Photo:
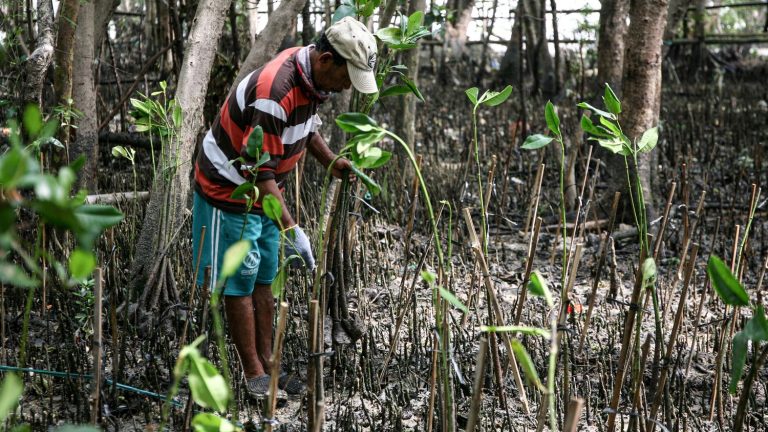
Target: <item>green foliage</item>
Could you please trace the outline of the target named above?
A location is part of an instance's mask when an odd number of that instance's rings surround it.
[[[407,17],[400,15],[400,25],[383,28],[379,30],[374,34],[392,50],[405,50],[415,48],[418,40],[433,35],[428,29],[422,25],[424,18],[424,13],[419,10]]]
[[[499,92],[488,90],[478,97],[479,89],[475,87],[466,90],[465,93],[473,105],[473,109],[477,109],[480,105],[484,105],[488,107],[493,107],[499,105],[507,100],[511,95],[513,87],[509,85]]]
[[[21,379],[12,373],[8,373],[3,380],[2,385],[0,385],[0,424],[2,424],[8,416],[16,407],[23,392],[23,385]]]
[[[246,152],[251,158],[258,159],[261,151],[263,147],[263,129],[260,125],[256,125],[249,135],[246,147]]]
[[[510,341],[515,356],[523,370],[525,375],[529,381],[533,382],[535,386],[542,391],[547,391],[542,384],[535,367],[533,361],[527,351],[519,340],[514,339]]]
[[[554,138],[539,134],[534,134],[527,137],[522,146],[523,149],[529,150],[533,150],[541,148],[546,146],[555,139]]]
[[[208,413],[197,413],[190,423],[194,431],[195,432],[234,432],[242,430],[222,417]]]
[[[549,331],[545,329],[535,327],[525,326],[513,325],[511,326],[481,326],[480,331],[493,333],[504,332],[520,333],[531,336],[540,336],[545,338],[549,340],[551,336]]]
[[[262,202],[262,208],[266,216],[275,222],[280,226],[282,218],[282,206],[279,200],[272,194],[267,194],[264,198]]]
[[[641,267],[642,277],[642,281],[643,287],[653,287],[656,279],[657,272],[657,268],[655,262],[653,258],[646,258],[643,263]]]
[[[723,302],[729,305],[738,306],[749,306],[749,297],[744,289],[723,261],[713,254],[709,260],[707,266],[707,273],[716,292]]]
[[[251,249],[251,242],[246,240],[240,240],[228,248],[224,255],[224,259],[221,268],[219,276],[221,280],[231,277],[236,272]]]
[[[121,157],[126,159],[134,165],[135,159],[135,150],[130,147],[116,146],[112,147],[112,155],[115,157]]]
[[[174,370],[174,389],[185,375],[188,375],[189,386],[194,401],[203,408],[210,408],[223,413],[232,399],[232,393],[226,380],[211,363],[200,354],[198,347],[205,339],[206,335],[202,335],[189,345],[184,347],[180,352]],[[173,394],[168,394],[170,399]]]
[[[361,171],[360,169],[373,169],[381,166],[390,160],[392,153],[384,150],[374,145],[386,137],[388,131],[381,127],[370,117],[362,113],[353,113],[340,114],[336,119],[336,124],[346,132],[354,134],[348,141],[342,153],[348,156],[353,165],[353,171],[367,187],[371,194],[376,195],[380,192],[381,188],[375,181]]]
[[[606,83],[605,88],[603,99],[605,105],[609,111],[615,115],[621,114],[621,104],[616,95],[613,91],[609,84]]]
[[[467,306],[462,303],[453,293],[441,286],[437,287],[441,297],[448,301],[452,305],[466,314],[469,313]]]
[[[546,280],[536,269],[531,274],[529,283],[528,284],[528,288],[532,295],[544,298],[549,308],[552,308],[554,304],[553,299]]]
[[[728,390],[732,393],[736,393],[738,382],[742,376],[747,354],[747,342],[751,341],[756,349],[760,342],[768,341],[768,321],[765,316],[764,308],[761,304],[755,310],[752,318],[746,324],[743,330],[735,335],[733,341],[733,360],[730,385]]]
[[[69,270],[73,278],[78,279],[82,279],[90,275],[93,270],[96,266],[96,260],[93,253],[79,249],[75,249],[70,256],[69,261]]]
[[[554,105],[549,100],[545,106],[545,118],[547,125],[549,129],[554,135],[559,137],[562,135],[560,129],[560,121],[555,109]]]

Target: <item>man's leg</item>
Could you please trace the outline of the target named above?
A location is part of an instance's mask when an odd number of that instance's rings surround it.
[[[236,347],[242,363],[246,379],[262,376],[269,372],[265,369],[259,357],[256,344],[256,337],[257,333],[254,318],[253,302],[251,296],[225,296],[225,309],[230,332],[233,341]]]
[[[252,301],[255,326],[255,333],[254,338],[255,342],[255,346],[260,362],[263,366],[266,373],[271,373],[271,366],[270,361],[272,354],[273,336],[274,302],[270,285],[256,284],[253,293],[251,297]]]

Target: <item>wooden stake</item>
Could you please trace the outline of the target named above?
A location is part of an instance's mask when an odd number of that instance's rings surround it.
[[[568,413],[565,420],[563,432],[573,432],[577,431],[578,423],[584,403],[584,400],[580,398],[571,398],[568,407]]]
[[[484,377],[485,359],[488,349],[488,340],[485,336],[481,336],[480,343],[480,349],[477,356],[475,374],[473,385],[472,395],[466,432],[473,432],[477,424],[480,409],[480,405],[482,397],[482,393]]]
[[[91,406],[91,424],[98,424],[100,416],[100,388],[102,377],[102,304],[103,288],[102,269],[98,266],[94,271],[94,297],[93,334],[92,351],[94,358],[92,375]]]
[[[272,367],[269,387],[269,391],[267,417],[271,419],[274,415],[276,406],[278,380],[280,373],[280,366],[286,323],[286,319],[288,308],[287,302],[280,302],[278,321],[275,337],[272,355],[270,361]],[[272,422],[266,422],[266,428],[267,432],[272,432]]]
[[[534,185],[533,194],[530,199],[525,225],[522,235],[526,236],[530,228],[532,220],[535,220],[538,211],[538,207],[543,179],[543,173],[545,168],[545,164],[540,164],[536,175],[536,179]]]
[[[530,273],[531,275],[536,250],[538,243],[538,239],[543,218],[537,217],[536,220],[533,233],[530,240],[529,245],[525,272],[522,284],[519,288],[517,307],[514,320],[514,325],[519,325],[527,295],[527,285],[530,279]]]

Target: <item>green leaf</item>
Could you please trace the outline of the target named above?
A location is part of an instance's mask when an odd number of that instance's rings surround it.
[[[436,282],[436,276],[433,272],[425,270],[424,270],[420,272],[422,279],[426,281],[430,285]]]
[[[398,27],[391,26],[379,30],[374,34],[383,42],[394,47],[402,44],[402,37],[403,35],[401,29]]]
[[[420,28],[423,21],[424,16],[424,12],[420,11],[416,11],[409,16],[408,21],[407,34],[410,35],[414,34]]]
[[[712,255],[709,260],[707,266],[707,273],[715,290],[720,298],[728,305],[739,306],[749,306],[749,298],[746,292],[727,266],[717,256]]]
[[[231,193],[230,198],[235,199],[249,199],[254,200],[258,199],[258,190],[251,182],[246,182],[241,184]]]
[[[222,280],[231,276],[234,275],[251,249],[251,242],[247,240],[241,240],[228,248],[224,255],[224,259],[221,268],[219,279]]]
[[[56,133],[59,127],[59,120],[56,118],[52,118],[45,123],[42,128],[39,135],[38,139],[42,140],[46,144],[52,144],[56,146],[64,147],[58,140],[54,140],[59,143],[58,145],[50,140]]]
[[[0,183],[6,188],[8,188],[16,186],[16,182],[26,174],[28,166],[29,166],[26,160],[30,158],[30,156],[20,148],[14,146],[12,149],[0,157]]]
[[[617,124],[614,123],[608,119],[604,117],[600,117],[599,121],[601,125],[608,129],[612,135],[616,137],[620,137],[623,135]]]
[[[532,359],[525,348],[519,340],[513,339],[510,343],[515,356],[529,381],[542,391],[546,391],[540,380]]]
[[[83,168],[87,159],[84,153],[78,157],[78,158],[71,162],[69,166],[73,171],[78,172]]]
[[[128,154],[126,149],[124,148],[126,147],[121,146],[117,145],[119,146],[113,146],[111,154],[112,152],[113,157],[122,157],[127,159],[128,158]]]
[[[280,298],[284,290],[288,275],[286,267],[293,259],[301,259],[301,257],[297,255],[292,255],[286,259],[285,259],[280,267],[278,272],[273,281],[271,285],[271,291],[274,298]]]
[[[20,288],[33,288],[39,286],[39,281],[29,276],[26,272],[16,265],[8,262],[0,261],[0,282],[16,286]]]
[[[356,14],[356,10],[353,6],[349,5],[341,4],[336,10],[333,15],[332,20],[332,25],[344,18],[350,16],[354,17]]]
[[[198,354],[189,356],[189,385],[194,401],[204,408],[211,408],[221,412],[226,411],[228,403],[231,397],[231,393],[228,384],[216,368],[209,361]]]
[[[181,106],[178,103],[174,105],[172,116],[174,124],[176,128],[180,128],[182,124],[183,118],[183,114]]]
[[[404,94],[413,93],[410,87],[406,85],[395,85],[383,90],[379,95],[380,98],[391,96],[403,95]]]
[[[608,83],[605,83],[605,89],[603,99],[605,105],[608,110],[609,111],[617,116],[621,111],[621,104],[616,95]]]
[[[252,158],[258,158],[263,147],[263,129],[260,125],[256,125],[252,131],[249,135],[246,147],[246,153]]]
[[[100,231],[115,225],[122,221],[124,217],[120,211],[114,207],[107,205],[94,204],[92,205],[83,205],[74,210],[75,215],[81,226]]]
[[[356,112],[350,112],[339,115],[336,119],[336,122],[339,127],[346,132],[354,133],[361,132],[369,132],[379,127],[374,120],[368,116],[364,114]]]
[[[90,425],[65,425],[55,429],[54,432],[101,432],[101,429]]]
[[[465,314],[470,313],[468,309],[455,295],[448,290],[438,285],[438,289],[441,296],[455,307],[459,309],[465,313]]]
[[[608,139],[597,139],[600,146],[610,151],[615,154],[619,154],[625,156],[631,155],[622,139],[613,137]]]
[[[78,279],[83,279],[90,275],[96,266],[96,259],[93,253],[78,248],[73,251],[69,259],[69,271],[73,278]]]
[[[370,193],[375,196],[381,192],[381,187],[374,180],[364,173],[357,167],[353,164],[351,168],[353,172],[365,185]]]
[[[761,305],[755,309],[753,317],[747,322],[743,330],[738,333],[733,340],[733,361],[729,391],[733,394],[737,392],[737,386],[743,372],[747,354],[747,341],[752,341],[756,350],[759,342],[768,341],[768,321],[765,316],[764,307]]]
[[[487,106],[492,107],[499,105],[504,102],[508,99],[512,92],[513,88],[512,86],[508,85],[500,92],[492,95],[485,99],[482,103]]]
[[[536,270],[531,273],[528,288],[532,295],[544,298],[549,308],[552,308],[554,303],[552,297],[550,290],[548,288],[548,284],[545,278]]]
[[[591,135],[598,137],[609,137],[609,135],[603,132],[595,126],[591,119],[587,115],[582,115],[581,122],[581,127],[583,131]]]
[[[23,384],[20,378],[19,378],[13,373],[6,374],[0,387],[0,424],[2,424],[11,412],[13,412],[18,404],[23,391]]]
[[[423,102],[425,101],[423,96],[418,88],[414,82],[410,79],[404,76],[400,77],[407,87],[408,86],[411,91],[419,100]]]
[[[547,125],[550,131],[557,136],[561,136],[560,127],[560,122],[559,118],[551,101],[548,101],[545,107],[545,117]]]
[[[521,333],[526,335],[535,336],[540,336],[549,339],[551,335],[549,331],[545,329],[527,326],[511,325],[513,326],[481,326],[479,331],[486,332],[504,332]]]
[[[523,149],[532,150],[538,149],[544,147],[550,143],[554,138],[539,134],[535,134],[527,137],[525,141],[522,146]]]
[[[227,420],[214,414],[201,412],[195,415],[190,423],[194,431],[195,432],[234,432],[242,430]]]
[[[39,109],[36,105],[30,104],[25,107],[23,115],[23,125],[29,136],[34,139],[38,136],[41,130],[43,123],[42,117]]]
[[[654,127],[645,131],[638,142],[638,152],[646,153],[652,151],[656,147],[658,139],[658,127]]]
[[[657,268],[655,262],[653,258],[646,258],[642,265],[641,269],[642,273],[642,278],[643,286],[645,287],[649,286],[647,284],[653,280],[655,280],[657,272]]]
[[[264,214],[279,225],[282,219],[282,206],[278,198],[271,194],[267,194],[262,201],[262,207]]]
[[[478,96],[479,90],[477,87],[473,87],[466,90],[465,93],[474,106],[476,106],[478,102]]]
[[[375,169],[380,167],[387,163],[392,157],[392,152],[386,151],[380,151],[380,155],[375,158],[368,156],[355,163],[361,168],[368,169]]]
[[[605,117],[609,119],[614,120],[616,119],[616,115],[596,108],[585,102],[580,102],[582,103],[577,104],[578,107],[589,110],[593,111],[596,114],[600,116]]]
[[[142,113],[146,115],[150,115],[150,108],[148,107],[146,103],[134,98],[131,98],[130,101],[132,106]]]

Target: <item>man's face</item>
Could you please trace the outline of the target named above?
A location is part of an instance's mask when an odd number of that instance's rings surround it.
[[[333,55],[327,52],[321,54],[318,59],[318,64],[313,69],[312,73],[315,86],[320,90],[328,92],[340,92],[351,87],[351,82],[346,64],[338,65],[333,61]]]

